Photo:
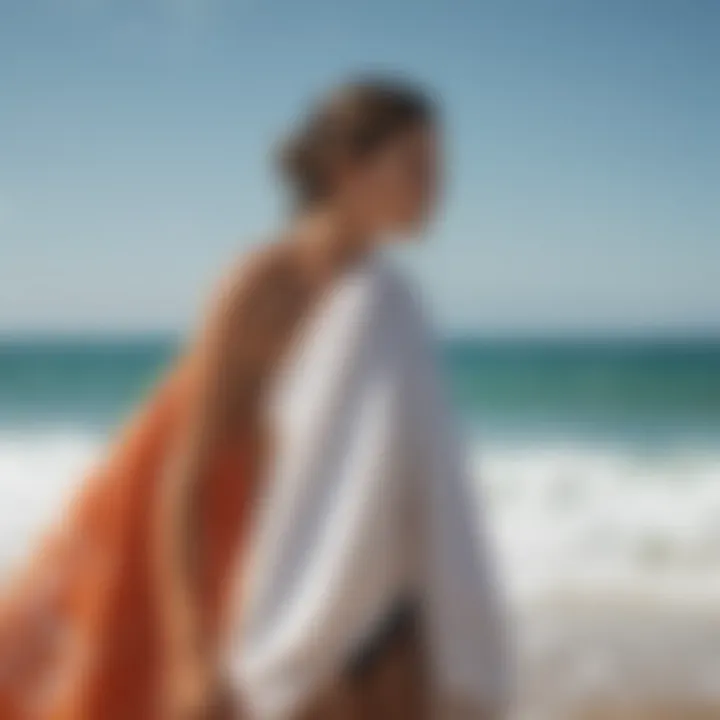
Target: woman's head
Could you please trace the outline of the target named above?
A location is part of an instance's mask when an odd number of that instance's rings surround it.
[[[368,79],[345,84],[334,91],[314,108],[287,144],[281,157],[283,173],[300,208],[335,205],[359,217],[372,231],[401,232],[417,229],[426,219],[435,203],[438,180],[437,141],[437,111],[434,103],[423,93],[409,84],[400,81]]]

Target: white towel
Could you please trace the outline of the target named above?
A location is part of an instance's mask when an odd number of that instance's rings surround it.
[[[275,454],[264,483],[267,490],[250,550],[250,564],[228,655],[229,671],[252,716],[261,720],[286,719],[324,688],[401,597],[417,596],[424,614],[435,695],[443,702],[497,708],[507,697],[508,679],[503,624],[479,506],[450,422],[422,313],[406,282],[378,261],[372,261],[340,281],[322,304],[278,378],[272,404]]]

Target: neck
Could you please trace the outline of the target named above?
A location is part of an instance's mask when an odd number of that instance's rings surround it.
[[[362,260],[372,251],[373,243],[371,235],[349,222],[338,213],[328,210],[316,210],[307,213],[296,222],[293,234],[297,245],[303,254],[310,272],[318,280],[323,281],[339,274]]]

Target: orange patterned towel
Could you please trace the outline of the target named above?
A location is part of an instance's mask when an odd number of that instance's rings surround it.
[[[57,533],[49,539],[0,603],[0,720],[156,720],[159,715],[163,657],[159,621],[158,581],[152,557],[157,536],[159,490],[166,454],[187,408],[192,379],[187,362],[173,372],[127,429],[99,470],[86,480]],[[230,446],[218,449],[215,462],[203,478],[201,524],[204,569],[203,598],[205,618],[213,632],[220,632],[224,601],[229,595],[233,564],[248,516],[259,451],[257,445],[239,437]]]

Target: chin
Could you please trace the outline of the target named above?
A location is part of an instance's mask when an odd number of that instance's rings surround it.
[[[389,234],[400,239],[400,242],[411,242],[417,240],[417,236],[422,234],[426,231],[429,224],[430,217],[429,213],[414,213],[401,217],[397,217],[393,223],[388,224],[387,229]]]
[[[409,227],[404,225],[403,227],[399,228],[392,234],[393,244],[400,246],[406,246],[420,243],[423,238],[422,227],[416,226]]]
[[[401,231],[410,240],[419,240],[419,237],[427,230],[429,223],[429,215],[423,215],[414,217],[403,224]]]

